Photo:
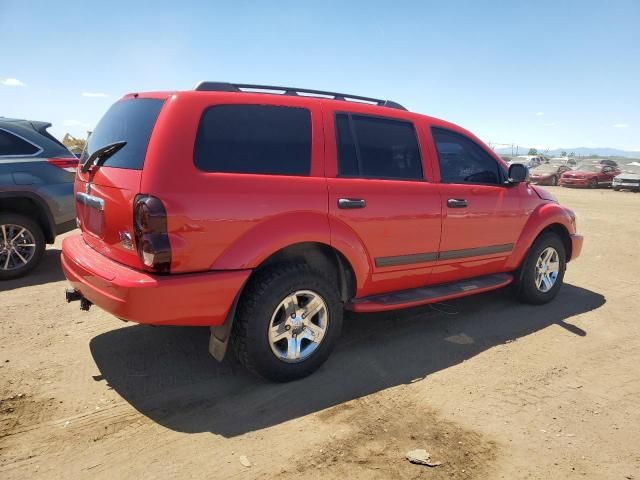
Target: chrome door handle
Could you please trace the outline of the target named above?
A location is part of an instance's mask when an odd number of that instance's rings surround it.
[[[363,208],[366,206],[366,202],[364,199],[344,198],[339,198],[338,201],[338,208],[343,209],[352,209]]]
[[[467,200],[463,199],[457,199],[453,198],[455,199],[448,199],[447,204],[448,208],[466,208],[468,205]]]

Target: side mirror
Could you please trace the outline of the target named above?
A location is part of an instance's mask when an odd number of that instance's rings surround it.
[[[512,184],[516,184],[529,181],[529,170],[524,164],[512,164],[509,168],[508,174],[509,178],[508,183]]]

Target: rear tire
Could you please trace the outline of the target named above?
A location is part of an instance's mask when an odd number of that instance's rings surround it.
[[[616,191],[620,191],[620,187],[613,187],[613,190]]]
[[[40,262],[46,246],[44,235],[41,228],[36,222],[25,216],[16,214],[0,214],[0,280],[7,280],[20,277],[30,272]]]
[[[557,176],[553,176],[551,180],[551,185],[553,186],[557,186],[558,184],[558,178]]]
[[[249,370],[272,381],[285,382],[301,378],[313,373],[326,361],[339,338],[342,326],[343,307],[336,285],[319,272],[313,270],[306,264],[277,265],[257,273],[250,281],[242,295],[233,327],[232,345],[240,362]],[[305,317],[305,309],[308,304],[309,308]]]
[[[532,304],[542,304],[547,303],[554,299],[562,285],[566,267],[566,250],[563,242],[557,234],[549,232],[539,236],[531,247],[523,263],[516,273],[514,284],[516,297],[522,302]],[[554,279],[554,268],[556,274]]]

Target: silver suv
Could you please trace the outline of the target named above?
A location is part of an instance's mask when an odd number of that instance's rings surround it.
[[[47,243],[53,243],[57,235],[75,228],[75,208],[73,198],[73,183],[78,161],[60,142],[47,132],[50,123],[0,117],[0,280],[19,277],[31,271],[40,261]]]

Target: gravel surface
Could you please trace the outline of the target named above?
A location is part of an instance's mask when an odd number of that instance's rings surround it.
[[[59,266],[60,240],[47,250],[43,263],[30,277],[0,284],[0,476],[3,480],[46,478],[292,478],[297,477],[354,479],[413,478],[613,478],[640,478],[640,259],[640,194],[602,190],[573,190],[549,187],[563,203],[578,212],[578,228],[586,237],[583,256],[569,266],[565,285],[554,303],[538,307],[517,304],[506,290],[400,312],[370,315],[348,315],[340,344],[324,368],[305,380],[283,385],[269,384],[246,373],[232,358],[219,365],[207,353],[208,329],[146,327],[120,321],[95,307],[88,313],[64,302],[65,282]],[[408,450],[423,449],[443,464],[433,469],[406,460]]]

